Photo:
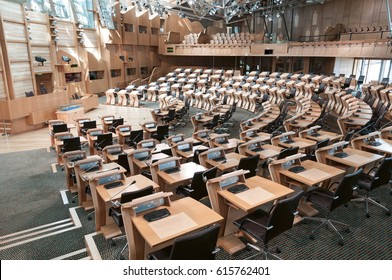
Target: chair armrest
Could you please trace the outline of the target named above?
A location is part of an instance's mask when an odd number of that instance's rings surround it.
[[[327,194],[315,191],[311,193],[309,197],[313,194],[316,193],[318,194],[316,195],[320,195],[325,197],[334,199],[334,200],[338,198],[338,196],[334,196]]]
[[[257,222],[249,218],[246,218],[241,224],[240,229],[242,228],[244,223],[246,222],[250,222],[255,224],[267,230],[269,230],[273,228],[273,226],[270,226],[268,227]]]
[[[328,191],[333,185],[338,184],[339,184],[339,182],[334,182],[330,184],[327,189]]]

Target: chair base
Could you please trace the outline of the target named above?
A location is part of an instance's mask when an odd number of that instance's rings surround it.
[[[268,249],[269,248],[263,249],[258,247],[250,243],[248,243],[247,246],[259,252],[245,259],[246,260],[248,260],[254,258],[255,256],[262,255],[266,261],[267,260],[271,259],[282,260],[276,255],[271,253]],[[277,251],[279,251],[280,253],[280,251],[277,247]],[[272,257],[274,258],[268,258],[268,256]]]
[[[116,241],[122,239],[126,238],[126,235],[122,235],[117,237],[112,238],[111,245],[114,246],[116,245]],[[123,252],[127,249],[128,245],[128,244],[127,242],[121,250],[119,254],[118,259],[122,259],[121,260],[125,259],[123,255]]]
[[[351,202],[364,202],[365,206],[366,216],[368,218],[370,217],[369,210],[369,203],[382,209],[385,211],[387,216],[390,216],[391,214],[391,210],[386,207],[372,198],[368,197],[369,196],[365,196],[363,197],[359,197],[351,200]]]
[[[303,221],[316,221],[321,222],[319,226],[318,226],[311,232],[310,239],[314,239],[314,235],[322,226],[326,225],[327,227],[332,229],[340,238],[339,242],[338,244],[342,246],[344,245],[344,239],[343,237],[337,229],[335,225],[334,224],[346,227],[346,232],[350,232],[349,225],[348,225],[344,223],[326,218],[310,217],[305,216],[304,218],[303,216]]]

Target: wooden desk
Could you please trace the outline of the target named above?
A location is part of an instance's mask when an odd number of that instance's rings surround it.
[[[57,153],[57,162],[62,165],[63,163],[63,154],[61,150],[63,146],[63,139],[55,139],[55,149]],[[87,143],[87,139],[83,136],[79,136],[80,140],[80,144],[82,145]],[[72,135],[71,137],[73,137]]]
[[[110,206],[112,208],[112,201],[119,200],[123,192],[129,192],[138,190],[144,188],[148,186],[152,186],[155,190],[159,188],[159,186],[151,180],[146,177],[142,175],[134,175],[136,176],[126,177],[123,185],[115,188],[110,189],[106,189],[103,185],[96,186],[96,192],[97,198],[95,206],[95,227],[96,231],[101,231],[105,238],[107,239],[121,234],[121,231],[118,227],[114,222],[113,218],[108,215]],[[130,185],[134,180],[135,182],[134,184]]]
[[[167,188],[171,188],[171,189],[181,185],[188,185],[191,181],[195,172],[203,171],[207,170],[204,166],[197,164],[193,162],[188,162],[180,165],[180,170],[177,172],[171,173],[167,173],[163,171],[159,171],[157,172],[158,176],[162,179],[164,183],[164,187],[163,191],[167,191]],[[162,187],[161,183],[159,185]]]
[[[298,182],[306,186],[313,186],[317,185],[338,176],[342,175],[346,172],[338,168],[317,162],[309,160],[304,160],[306,161],[301,162],[301,166],[305,167],[307,169],[304,171],[299,173],[295,173],[288,170],[282,169],[280,170],[280,174],[287,178]],[[285,180],[281,183],[284,184]]]
[[[379,153],[383,154],[387,156],[392,155],[392,140],[377,138],[377,142],[379,142],[382,144],[378,146],[373,146],[365,143],[361,146],[361,150],[365,150],[366,151]]]
[[[311,135],[306,134],[305,137],[307,139],[315,141],[320,141],[329,138],[331,143],[332,142],[339,141],[342,137],[342,135],[340,134],[335,133],[321,130],[318,130],[316,133],[320,135],[309,134]]]
[[[264,149],[261,151],[256,152],[248,149],[245,149],[245,153],[250,156],[252,156],[258,154],[261,160],[266,160],[266,159],[274,157],[278,155],[282,149],[280,147],[269,144],[263,144],[261,147]]]
[[[142,215],[138,216],[132,214],[131,206],[123,205],[122,210],[124,222],[129,248],[129,259],[140,260],[145,259],[147,254],[153,251],[172,245],[175,239],[179,237],[196,231],[217,223],[221,223],[223,218],[214,211],[201,203],[189,197],[171,202],[169,206],[161,206],[156,209],[167,208],[172,215],[154,222],[147,222]],[[164,223],[169,224],[170,228],[158,226]]]
[[[210,141],[210,146],[211,148],[216,147],[222,147],[224,148],[226,152],[234,152],[239,144],[244,143],[244,141],[239,139],[233,138],[229,139],[228,138],[228,143],[221,144],[214,141]]]
[[[247,179],[243,178],[244,170],[239,170],[234,172],[226,174],[219,178],[210,179],[207,183],[207,188],[212,206],[213,209],[224,218],[224,222],[221,227],[220,234],[220,238],[218,242],[219,246],[221,246],[228,252],[232,254],[244,248],[246,246],[234,235],[238,229],[233,225],[233,221],[242,217],[252,212],[262,205],[286,196],[295,191],[280,184],[259,176],[255,176]],[[240,176],[238,183],[246,185],[249,189],[240,193],[234,194],[228,191],[228,187],[222,190],[220,186],[221,181],[234,176]]]
[[[89,150],[90,155],[97,154],[96,151],[95,147],[95,143],[98,137],[97,135],[93,135],[89,134],[88,136]],[[112,134],[113,143],[118,139],[118,135],[114,133],[110,133]]]
[[[291,139],[295,142],[291,143],[285,143],[280,141],[278,142],[279,146],[286,147],[284,148],[293,147],[299,147],[299,149],[308,149],[314,146],[316,143],[315,141],[298,137],[294,137]]]
[[[226,155],[225,153],[226,161],[227,162],[223,163],[225,161],[215,161],[212,159],[206,159],[207,167],[207,168],[216,167],[217,167],[219,171],[223,172],[232,170],[238,167],[240,159],[243,158],[247,157],[245,156],[240,154],[234,153],[227,153]]]
[[[170,157],[166,154],[162,153],[154,153],[156,154],[152,154],[150,158],[145,161],[140,161],[139,159],[133,158],[132,162],[134,175],[139,174],[144,170],[149,169],[152,163],[158,160],[167,158]],[[129,163],[130,165],[132,164],[130,163]]]
[[[332,166],[339,167],[338,165],[342,165],[348,167],[353,167],[355,171],[363,167],[369,166],[376,163],[380,160],[384,158],[382,155],[372,153],[351,148],[346,148],[342,151],[349,156],[342,158],[340,158],[330,154],[326,151],[319,151],[325,155],[320,155],[320,158],[324,156],[324,160],[321,162]]]

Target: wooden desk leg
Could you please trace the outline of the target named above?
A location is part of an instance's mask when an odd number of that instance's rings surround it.
[[[319,212],[318,210],[313,207],[312,206],[310,203],[306,202],[304,198],[302,198],[299,204],[297,209],[300,214],[304,216],[309,216],[309,217],[317,215]]]

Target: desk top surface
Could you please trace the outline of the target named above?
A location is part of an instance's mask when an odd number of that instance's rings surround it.
[[[171,214],[171,215],[160,220],[148,223],[143,217],[143,215],[132,218],[132,222],[144,239],[152,248],[158,245],[169,241],[186,234],[203,228],[210,225],[221,222],[223,218],[213,210],[201,203],[189,197],[187,197],[171,202],[170,207],[164,206],[158,208],[167,208]],[[188,220],[186,224],[180,222],[185,219]]]
[[[241,158],[245,158],[246,156],[239,154],[232,152],[234,153],[229,153],[225,154],[226,160],[226,161],[224,164],[223,161],[215,161],[212,159],[206,159],[206,162],[212,166],[217,167],[218,167],[219,170],[223,171],[232,169],[237,167]]]
[[[392,154],[392,140],[377,138],[377,142],[379,142],[382,144],[378,146],[374,146],[367,144],[361,146],[367,150],[370,150],[383,153],[386,154]]]
[[[220,195],[225,199],[236,206],[245,211],[248,212],[264,204],[275,200],[294,192],[295,191],[280,184],[259,176],[253,176],[253,177],[246,179],[245,185],[250,188],[243,192],[236,194],[231,193],[226,189],[218,191],[219,195]]]
[[[258,154],[262,160],[273,157],[278,155],[282,149],[281,147],[276,146],[269,144],[265,144],[261,146],[264,149],[261,151],[254,151],[247,149],[246,152],[251,155],[255,155]]]
[[[355,168],[359,168],[365,165],[379,160],[383,158],[383,156],[381,155],[368,152],[355,149],[351,148],[347,148],[342,151],[348,154],[348,156],[347,157],[341,158],[331,155],[327,153],[325,157],[330,160],[343,164],[347,166],[351,166]]]
[[[128,178],[127,176],[122,186],[119,186],[111,189],[107,189],[102,185],[97,186],[96,190],[97,190],[98,195],[103,199],[103,201],[107,202],[115,200],[120,199],[122,193],[126,192],[130,192],[145,188],[145,187],[149,186],[153,186],[154,189],[158,189],[159,185],[155,183],[151,180],[144,176],[140,174],[137,175],[129,177]],[[131,185],[130,184],[134,181],[135,181],[135,183]]]
[[[306,135],[306,138],[314,141],[318,141],[323,140],[327,138],[329,138],[331,142],[339,139],[343,136],[340,134],[339,134],[331,132],[319,130],[316,132],[320,135],[318,136]]]
[[[308,160],[301,162],[301,166],[305,167],[307,169],[304,171],[299,173],[295,173],[288,170],[282,169],[280,170],[280,174],[295,180],[309,186],[315,185],[332,178],[336,176],[344,174],[345,172],[344,170],[331,166],[324,164]]]
[[[316,141],[311,140],[304,138],[296,137],[294,137],[291,139],[295,141],[292,143],[285,143],[280,141],[278,142],[280,146],[287,147],[299,147],[300,149],[307,148],[314,146],[316,143]]]
[[[195,172],[204,171],[207,169],[204,166],[197,164],[193,162],[188,162],[180,165],[180,170],[176,172],[172,173],[167,173],[164,171],[159,171],[157,172],[158,174],[167,184],[172,185],[187,181],[192,179]]]
[[[126,169],[122,167],[122,166],[115,162],[113,162],[109,163],[103,164],[102,168],[98,170],[90,172],[84,172],[84,171],[80,173],[81,178],[82,178],[85,180],[89,180],[93,179],[96,175],[103,173],[107,171],[111,171],[112,170],[117,169],[121,172],[126,172]]]

